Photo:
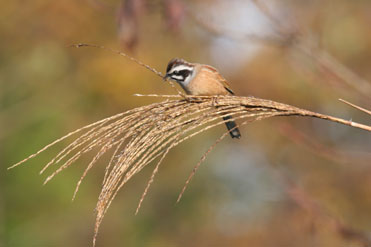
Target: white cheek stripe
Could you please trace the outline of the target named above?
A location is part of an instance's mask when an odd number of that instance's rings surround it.
[[[183,76],[179,75],[171,75],[171,78],[178,80],[183,80],[184,79]]]

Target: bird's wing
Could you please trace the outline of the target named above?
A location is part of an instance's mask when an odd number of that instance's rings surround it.
[[[221,82],[224,87],[230,94],[234,95],[234,93],[226,79],[219,73],[217,69],[209,65],[204,65],[206,68],[216,73],[214,73],[218,78],[216,79]]]

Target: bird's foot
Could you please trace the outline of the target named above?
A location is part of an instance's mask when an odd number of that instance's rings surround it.
[[[215,107],[218,105],[218,96],[213,96],[212,99],[212,106]]]

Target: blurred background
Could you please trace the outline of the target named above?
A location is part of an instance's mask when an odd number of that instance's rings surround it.
[[[259,0],[190,1],[176,0],[100,0],[28,1],[2,1],[0,12],[0,246],[87,246],[92,242],[95,206],[108,159],[100,161],[100,167],[91,171],[82,185],[76,200],[71,203],[74,188],[90,158],[82,159],[43,187],[42,182],[48,174],[39,176],[38,172],[67,142],[10,171],[6,168],[40,149],[47,144],[73,130],[111,115],[160,100],[148,97],[134,97],[136,93],[175,94],[174,90],[153,73],[116,54],[93,48],[71,48],[71,44],[85,42],[122,50],[162,72],[171,58],[180,57],[189,61],[213,65],[227,78],[236,94],[269,99],[370,125],[370,116],[338,101],[340,97],[365,108],[371,109],[371,2],[364,0],[263,1]],[[193,167],[204,153],[226,129],[222,126],[206,132],[176,147],[165,160],[138,215],[133,216],[154,164],[147,167],[122,189],[110,208],[101,226],[96,246],[371,246],[371,134],[364,131],[321,120],[290,117],[264,120],[242,127],[242,139],[234,140],[227,138],[216,147],[199,169],[179,204],[175,204],[176,198]]]

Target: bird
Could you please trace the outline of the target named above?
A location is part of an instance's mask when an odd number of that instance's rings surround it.
[[[170,60],[168,64],[166,69],[166,73],[163,79],[168,80],[169,79],[178,83],[182,87],[186,94],[198,96],[205,96],[228,95],[234,95],[234,92],[233,92],[225,78],[219,73],[217,69],[209,65],[196,63],[191,63],[179,58],[175,58]],[[231,137],[239,139],[241,136],[240,132],[235,122],[230,115],[226,115],[228,116],[223,116],[223,120],[224,120]]]

